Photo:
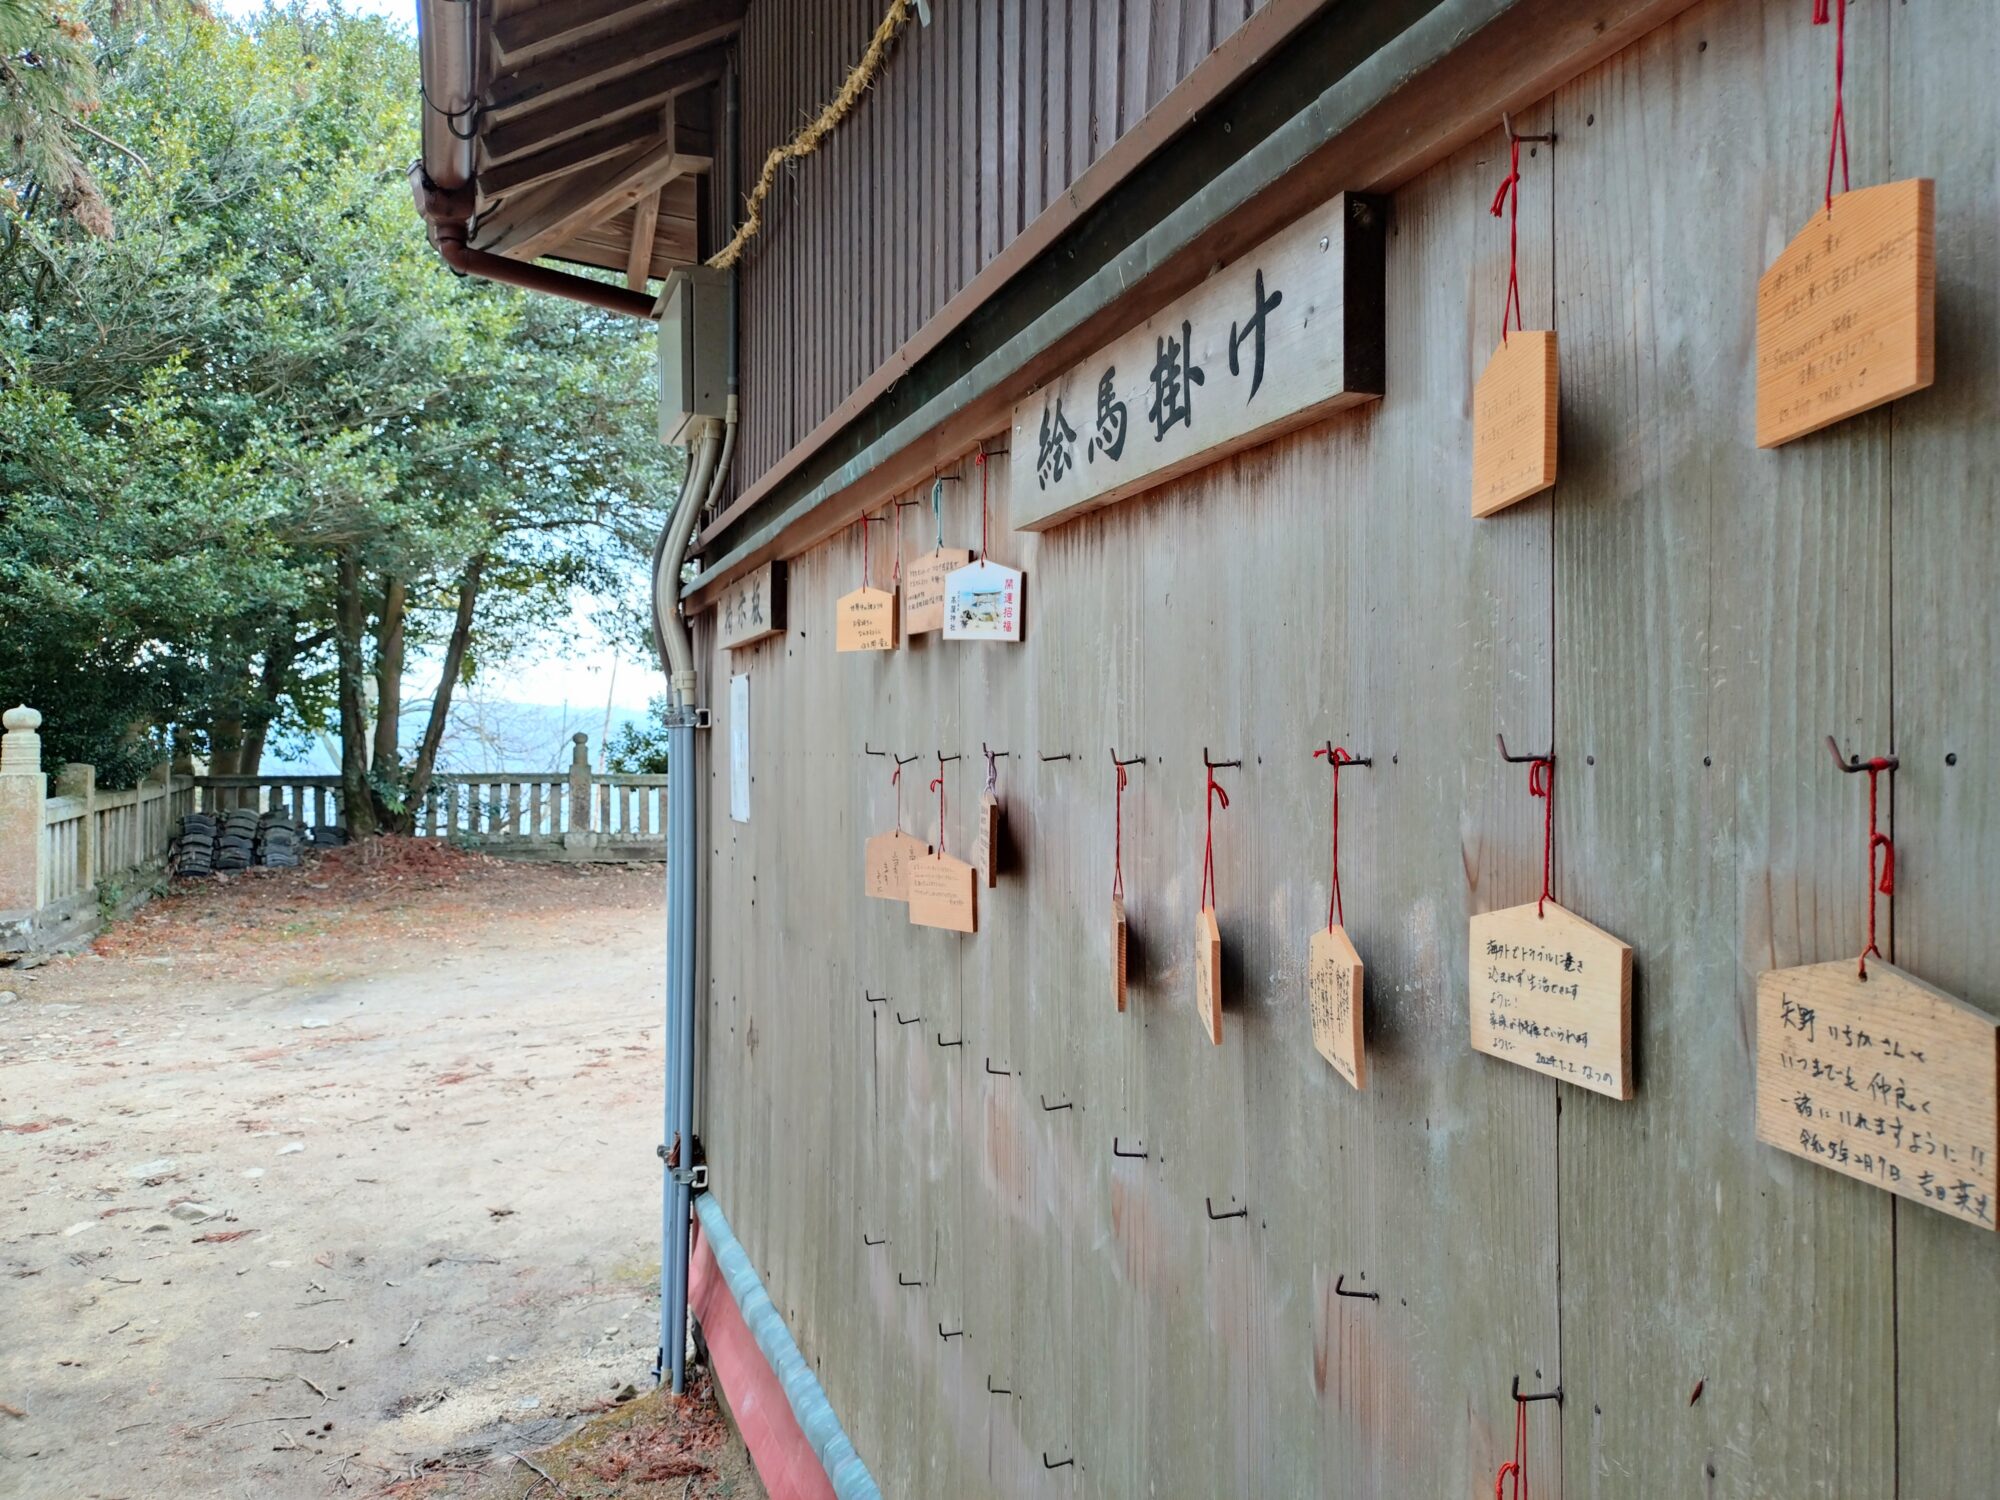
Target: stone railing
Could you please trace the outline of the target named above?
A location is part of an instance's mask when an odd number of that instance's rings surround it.
[[[511,857],[582,861],[645,861],[665,858],[666,776],[591,772],[586,735],[573,736],[571,764],[567,772],[454,773],[437,775],[414,818],[413,833]],[[200,807],[206,810],[282,807],[309,827],[345,826],[341,780],[336,775],[204,776],[194,778]]]
[[[103,906],[136,898],[164,868],[169,840],[178,817],[194,807],[194,780],[161,767],[137,789],[99,793],[91,765],[65,765],[51,796],[40,762],[40,713],[20,706],[0,716],[6,735],[0,742],[0,953],[42,951],[86,936],[98,926]]]

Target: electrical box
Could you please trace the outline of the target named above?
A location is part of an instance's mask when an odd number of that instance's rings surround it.
[[[692,440],[704,420],[722,421],[726,415],[728,358],[730,277],[726,271],[700,266],[677,269],[667,279],[657,304],[660,378],[660,437],[667,446],[680,446]]]

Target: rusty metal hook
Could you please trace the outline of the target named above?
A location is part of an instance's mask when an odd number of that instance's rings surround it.
[[[1826,741],[1830,753],[1839,769],[1845,774],[1854,774],[1872,769],[1893,771],[1899,768],[1899,758],[1894,756],[1876,758],[1870,761],[1863,761],[1857,756],[1847,759],[1841,756],[1834,736],[1828,734]]]
[[[864,1229],[864,1245],[871,1247],[877,1247],[886,1244],[888,1241],[887,1237],[882,1237],[870,1239]]]
[[[1211,1198],[1205,1197],[1205,1205],[1208,1218],[1212,1221],[1220,1221],[1248,1216],[1246,1205],[1230,1212],[1218,1214],[1214,1211]]]
[[[1128,1151],[1121,1148],[1119,1138],[1114,1135],[1113,1152],[1114,1156],[1132,1159],[1147,1159],[1148,1155],[1141,1142],[1141,1149],[1134,1151]]]
[[[1053,1106],[1048,1103],[1045,1095],[1038,1095],[1043,1112],[1053,1112],[1072,1109],[1074,1104],[1068,1100]]]
[[[1560,1385],[1550,1391],[1540,1393],[1524,1395],[1519,1391],[1519,1378],[1517,1373],[1513,1378],[1512,1397],[1517,1403],[1522,1403],[1547,1400],[1553,1400],[1560,1406],[1563,1399],[1563,1393]]]
[[[984,1059],[984,1069],[986,1073],[993,1076],[1008,1077],[1013,1076],[1010,1070],[997,1070],[992,1067],[990,1056]]]
[[[1337,1296],[1354,1299],[1379,1300],[1380,1293],[1359,1291],[1351,1293],[1344,1291],[1344,1273],[1337,1278],[1335,1292]]]
[[[1510,141],[1537,142],[1556,143],[1557,135],[1552,132],[1530,135],[1517,134],[1512,125],[1510,115],[1503,111],[1501,118],[1505,136]]]
[[[1373,762],[1372,757],[1356,757],[1347,754],[1343,747],[1337,751],[1341,759],[1335,759],[1337,749],[1331,740],[1327,740],[1323,749],[1314,751],[1314,758],[1326,758],[1335,769],[1359,767],[1372,767]]]
[[[887,1003],[890,997],[880,997],[874,996],[864,988],[864,1000],[865,1004],[874,1005]]]
[[[941,1048],[952,1048],[963,1047],[963,1037],[947,1042],[939,1031],[937,1035],[937,1045]]]
[[[897,1275],[898,1286],[909,1288],[919,1288],[924,1285],[921,1280],[912,1281],[905,1278],[904,1274],[899,1271]]]
[[[1503,734],[1496,733],[1496,740],[1501,758],[1508,763],[1523,764],[1541,762],[1553,765],[1555,760],[1553,749],[1546,754],[1515,755],[1508,751]]]
[[[1060,754],[1052,755],[1043,754],[1039,757],[1043,763],[1048,763],[1058,761],[1067,761],[1073,758],[1070,753],[1066,752]]]
[[[921,1023],[922,1019],[921,1015],[910,1018],[904,1018],[899,1011],[894,1013],[897,1024],[905,1026]]]
[[[1242,764],[1241,759],[1223,760],[1215,760],[1210,758],[1208,748],[1204,745],[1203,752],[1204,765],[1210,770],[1220,768],[1233,767],[1240,768]]]
[[[1143,755],[1129,758],[1121,758],[1117,756],[1115,746],[1110,751],[1112,762],[1115,766],[1124,767],[1129,765],[1146,763],[1147,757]]]

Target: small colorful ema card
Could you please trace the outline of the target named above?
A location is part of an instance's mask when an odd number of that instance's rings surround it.
[[[1024,573],[983,559],[948,573],[945,583],[943,635],[946,640],[978,640],[1019,642],[1023,620]]]

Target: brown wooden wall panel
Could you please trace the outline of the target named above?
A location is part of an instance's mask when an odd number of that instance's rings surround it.
[[[1527,322],[1562,334],[1562,477],[1553,491],[1480,524],[1468,519],[1470,390],[1497,337],[1507,234],[1486,212],[1504,163],[1498,139],[1457,154],[1394,195],[1385,400],[1040,535],[1005,528],[1006,455],[992,461],[995,556],[1028,570],[1027,638],[1017,648],[920,641],[883,657],[834,656],[832,607],[861,571],[852,534],[792,561],[791,632],[708,669],[750,671],[755,820],[729,823],[726,775],[712,783],[702,1126],[718,1198],[888,1496],[1485,1496],[1512,1444],[1511,1378],[1567,1394],[1531,1410],[1530,1494],[1616,1500],[1985,1495],[2000,1459],[2000,1246],[1993,1236],[1755,1143],[1752,998],[1761,969],[1852,954],[1861,941],[1866,786],[1830,768],[1822,741],[1904,757],[1887,802],[1898,853],[1891,956],[1977,1005],[1999,1008],[2000,746],[1999,259],[1991,70],[2000,11],[1922,1],[1851,6],[1847,86],[1857,183],[1923,172],[1938,178],[1938,385],[1770,453],[1751,434],[1755,281],[1819,201],[1832,43],[1798,5],[1707,2],[1521,116],[1562,139],[1523,158],[1522,287]],[[1636,1099],[1611,1102],[1472,1053],[1467,1038],[1467,916],[1532,898],[1540,882],[1540,807],[1492,746],[1497,729],[1519,750],[1555,743],[1558,898],[1634,945]],[[996,749],[1017,859],[967,939],[915,928],[858,892],[861,841],[893,816],[885,749],[924,756],[905,770],[906,827],[934,838],[933,752],[948,752],[949,838],[968,840],[983,741]],[[1350,1091],[1312,1050],[1302,962],[1327,900],[1327,737],[1376,761],[1343,777],[1344,908],[1368,969],[1369,1091]],[[1190,1006],[1205,748],[1238,759],[1215,838],[1229,1000],[1222,1048],[1200,1034]],[[1113,748],[1134,756],[1123,847],[1134,943],[1129,1012],[1107,995]],[[977,536],[979,473],[967,465],[946,504],[947,542]],[[1123,32],[1119,67],[1150,79],[1155,30]],[[1249,1214],[1211,1223],[1205,1198]]]
[[[874,90],[815,154],[785,171],[742,271],[742,417],[731,485],[740,492],[771,467],[968,283],[1264,0],[982,0],[933,6],[933,25],[908,27]],[[881,18],[882,0],[755,0],[742,31],[742,160],[745,182],[836,92]]]

